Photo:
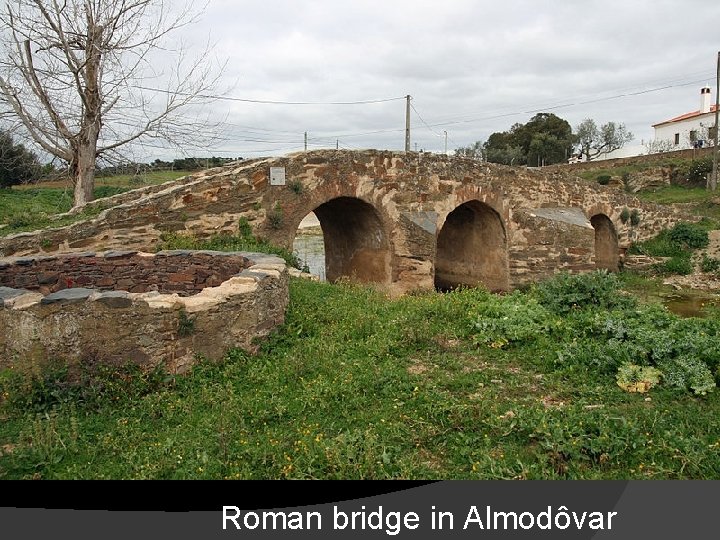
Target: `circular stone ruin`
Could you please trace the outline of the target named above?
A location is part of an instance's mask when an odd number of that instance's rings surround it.
[[[255,338],[266,335],[284,320],[288,299],[288,275],[285,261],[275,256],[255,253],[200,251],[167,251],[154,253],[117,252],[75,253],[44,257],[0,259],[0,368],[41,365],[48,361],[58,361],[70,366],[98,362],[115,365],[131,363],[145,367],[162,366],[173,374],[185,371],[199,358],[220,359],[229,348],[239,347],[249,351],[256,350]]]

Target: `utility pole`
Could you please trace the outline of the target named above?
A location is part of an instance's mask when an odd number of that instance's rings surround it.
[[[304,134],[304,151],[307,152],[307,144],[308,140],[307,131]]]
[[[718,121],[720,113],[720,50],[718,54],[716,76],[716,93],[715,116],[715,134],[714,141],[713,164],[712,178],[709,186],[711,191],[716,191],[718,180],[718,154],[720,150],[720,125]]]
[[[336,139],[336,150],[340,149],[339,148],[339,139]]]
[[[447,157],[448,150],[447,148],[448,138],[448,134],[446,130],[444,130],[445,143],[444,148],[444,152]]]
[[[411,143],[410,134],[410,122],[411,100],[411,96],[407,94],[406,99],[406,119],[405,142],[405,152],[410,152],[410,141]]]

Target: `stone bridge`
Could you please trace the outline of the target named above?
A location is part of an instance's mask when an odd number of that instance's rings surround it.
[[[199,173],[174,182],[126,193],[94,204],[109,206],[95,219],[59,229],[17,235],[0,240],[2,256],[73,251],[154,250],[163,233],[191,234],[202,237],[223,232],[236,233],[241,217],[250,221],[256,235],[290,249],[301,220],[312,211],[318,216],[324,234],[327,279],[347,278],[376,283],[391,294],[481,284],[491,290],[506,290],[563,271],[579,272],[600,268],[617,270],[625,250],[632,242],[650,237],[683,217],[672,209],[645,203],[615,188],[596,185],[557,169],[551,171],[506,167],[442,155],[381,151],[335,151],[323,150],[275,158],[246,161]],[[622,220],[623,210],[634,211],[639,220]]]

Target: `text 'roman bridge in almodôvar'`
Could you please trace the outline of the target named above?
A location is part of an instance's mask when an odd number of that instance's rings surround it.
[[[643,202],[615,188],[592,185],[559,169],[533,170],[492,165],[468,159],[439,155],[383,151],[339,151],[323,150],[277,158],[250,160],[206,171],[163,185],[136,190],[94,204],[112,205],[94,219],[60,229],[15,235],[0,241],[2,256],[114,249],[154,251],[163,232],[209,236],[222,232],[237,233],[240,218],[248,219],[256,235],[290,248],[301,220],[312,211],[318,216],[324,235],[327,278],[332,281],[342,277],[379,284],[392,294],[465,285],[482,285],[491,290],[506,290],[560,271],[582,272],[598,268],[617,269],[623,252],[633,241],[648,238],[682,218],[672,210]],[[635,210],[639,220],[620,220],[624,209]]]

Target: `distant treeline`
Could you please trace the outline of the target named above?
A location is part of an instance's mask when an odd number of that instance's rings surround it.
[[[175,170],[192,171],[221,166],[230,162],[243,160],[242,157],[235,158],[219,157],[190,157],[178,159],[171,161],[165,161],[158,159],[150,163],[139,163],[131,162],[115,165],[101,167],[97,166],[97,174],[100,176],[108,176],[124,174],[139,174],[150,171],[167,170]]]

